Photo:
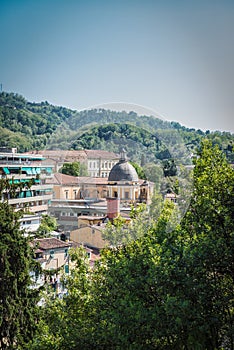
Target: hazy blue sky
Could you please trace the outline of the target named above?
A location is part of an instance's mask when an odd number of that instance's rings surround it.
[[[133,0],[116,1],[42,0],[0,0],[0,81],[3,85],[3,90],[21,94],[30,101],[47,101],[53,104],[66,106],[75,109],[80,109],[104,103],[123,102],[142,105],[158,112],[164,119],[177,121],[186,126],[203,129],[234,131],[234,1],[221,0],[167,1]]]

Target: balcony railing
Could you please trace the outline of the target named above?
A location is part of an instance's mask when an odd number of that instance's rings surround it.
[[[24,203],[29,203],[37,201],[41,201],[43,200],[50,201],[52,198],[52,194],[47,194],[49,195],[33,196],[34,197],[19,198],[9,199],[8,203],[11,205],[16,204]]]

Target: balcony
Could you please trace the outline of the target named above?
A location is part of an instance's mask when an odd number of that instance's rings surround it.
[[[33,196],[34,197],[19,198],[9,199],[9,204],[12,205],[24,203],[23,204],[34,202],[37,201],[50,201],[52,198],[52,194],[47,194],[49,195]]]

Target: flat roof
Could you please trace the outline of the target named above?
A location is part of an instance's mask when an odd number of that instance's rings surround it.
[[[45,160],[46,158],[41,155],[37,155],[17,153],[12,153],[0,152],[0,158],[3,159],[9,158],[12,159],[20,159],[37,160]]]

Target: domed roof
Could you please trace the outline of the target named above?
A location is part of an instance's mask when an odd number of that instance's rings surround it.
[[[111,170],[108,179],[108,181],[127,181],[136,182],[138,181],[138,177],[137,173],[135,169],[126,159],[125,155],[125,151],[122,151],[121,156],[121,157],[118,163],[114,165],[114,166]]]

